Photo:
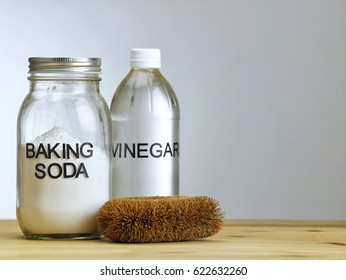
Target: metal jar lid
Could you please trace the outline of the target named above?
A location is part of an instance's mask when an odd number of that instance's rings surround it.
[[[80,79],[84,80],[89,79],[95,79],[100,80],[99,75],[101,71],[101,58],[71,57],[31,57],[28,59],[29,63],[29,75],[28,80],[37,79]]]

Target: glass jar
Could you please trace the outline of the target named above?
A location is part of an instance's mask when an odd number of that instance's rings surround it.
[[[96,214],[98,210],[110,197],[110,165],[111,137],[110,133],[111,125],[109,109],[100,92],[99,88],[101,59],[97,58],[36,58],[29,58],[29,70],[30,90],[23,102],[18,115],[17,126],[17,219],[21,229],[26,237],[30,239],[48,239],[57,238],[80,239],[90,239],[99,237],[96,221]]]

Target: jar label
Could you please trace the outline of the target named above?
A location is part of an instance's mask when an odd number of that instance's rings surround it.
[[[70,136],[61,128],[54,128],[29,142],[19,145],[18,162],[18,182],[20,187],[18,191],[19,203],[18,211],[22,225],[29,232],[43,234],[89,233],[97,231],[97,226],[95,220],[95,214],[100,206],[109,199],[110,168],[109,153],[103,150],[91,141],[80,141]]]
[[[85,178],[90,178],[86,167],[84,163],[75,161],[57,162],[52,161],[56,159],[65,159],[69,160],[72,159],[91,158],[93,155],[93,144],[89,142],[72,144],[68,143],[39,143],[37,146],[33,143],[25,143],[25,153],[26,159],[54,159],[50,161],[44,163],[38,162],[35,166],[35,177],[38,179],[43,179],[47,176],[53,179],[62,178],[79,178],[79,176],[83,176]]]

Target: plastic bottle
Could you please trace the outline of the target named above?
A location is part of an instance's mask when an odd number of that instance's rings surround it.
[[[111,103],[113,171],[112,197],[125,196],[170,196],[179,194],[179,133],[180,111],[177,98],[172,87],[160,72],[161,62],[161,53],[159,49],[132,49],[130,59],[131,70],[117,88]]]

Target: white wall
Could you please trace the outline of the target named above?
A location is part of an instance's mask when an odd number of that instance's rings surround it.
[[[16,118],[19,107],[28,90],[27,71],[27,58],[31,56],[94,56],[102,58],[103,70],[102,93],[109,105],[115,89],[129,69],[128,54],[131,47],[161,47],[163,64],[162,72],[174,87],[180,102],[182,115],[181,128],[181,194],[212,196],[219,200],[229,219],[346,219],[346,0],[203,0],[151,0],[147,1],[83,0],[76,1],[0,0],[1,101],[0,106],[1,147],[0,160],[0,219],[15,219],[16,178]]]

